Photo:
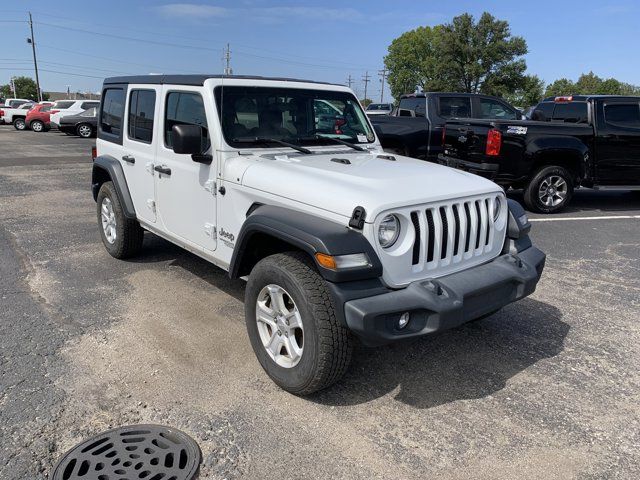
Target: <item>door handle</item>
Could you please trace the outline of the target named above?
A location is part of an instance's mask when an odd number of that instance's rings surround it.
[[[129,155],[126,155],[122,157],[122,160],[126,162],[131,164],[135,164],[135,158]]]
[[[163,165],[158,165],[160,166],[155,166],[154,169],[155,171],[165,175],[170,176],[171,174],[171,169]]]

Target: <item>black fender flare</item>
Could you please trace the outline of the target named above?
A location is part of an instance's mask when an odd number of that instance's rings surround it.
[[[114,157],[107,155],[97,157],[94,161],[92,172],[92,191],[94,200],[96,201],[100,187],[104,181],[106,175],[113,183],[117,194],[124,211],[125,217],[132,219],[136,219],[136,213],[126,180],[122,165]]]
[[[377,278],[382,275],[382,265],[374,249],[367,239],[359,232],[341,224],[292,209],[267,205],[260,205],[250,211],[238,235],[229,269],[229,277],[236,278],[249,274],[243,267],[243,260],[252,237],[257,234],[268,235],[291,245],[309,254],[316,264],[322,277],[331,282],[341,282]],[[325,268],[316,261],[315,253],[322,253],[335,256],[362,253],[368,255],[370,266],[338,271]]]
[[[563,157],[577,169],[573,173],[579,178],[584,178],[588,172],[589,166],[590,151],[588,146],[579,139],[571,136],[559,136],[555,137],[542,137],[535,140],[527,146],[527,152],[532,161],[533,168],[544,163],[547,157],[551,156],[558,157]]]

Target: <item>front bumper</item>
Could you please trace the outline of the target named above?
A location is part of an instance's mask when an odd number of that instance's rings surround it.
[[[368,345],[378,345],[408,338],[420,336],[455,327],[493,312],[534,292],[543,270],[545,262],[545,254],[532,246],[518,253],[502,255],[488,263],[440,278],[413,282],[406,288],[399,290],[391,290],[378,295],[347,301],[344,306],[346,325]],[[410,321],[404,329],[398,329],[398,320],[404,312],[410,312]]]

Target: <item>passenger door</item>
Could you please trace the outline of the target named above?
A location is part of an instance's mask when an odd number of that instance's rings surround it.
[[[619,186],[640,186],[640,102],[632,100],[618,99],[607,99],[598,102],[597,113],[596,146],[596,165],[597,183],[604,185]]]
[[[126,111],[127,124],[123,140],[123,154],[119,159],[123,167],[138,219],[151,223],[156,223],[155,175],[154,164],[156,148],[160,134],[159,128],[154,133],[154,120],[161,115],[158,106],[161,90],[161,86],[146,85],[138,87],[134,86],[129,88]]]
[[[172,126],[177,125],[198,125],[202,127],[203,134],[202,138],[203,152],[212,153],[205,103],[201,94],[186,87],[171,87],[165,86],[163,90],[162,137],[158,144],[157,157],[155,168],[157,176],[156,185],[158,214],[165,230],[173,236],[188,244],[210,250],[216,250],[216,159],[209,165],[196,162],[188,155],[175,153],[172,149]],[[213,103],[210,99],[210,115],[213,115]]]

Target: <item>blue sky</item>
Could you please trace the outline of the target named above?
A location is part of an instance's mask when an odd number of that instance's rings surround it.
[[[155,0],[119,0],[99,1],[4,0],[0,5],[0,84],[7,83],[11,75],[32,75],[31,49],[25,40],[28,35],[27,11],[33,12],[41,80],[44,90],[63,91],[69,85],[72,91],[98,91],[104,76],[145,73],[220,73],[223,67],[222,50],[227,41],[231,44],[233,69],[236,74],[277,75],[344,83],[351,74],[356,89],[361,95],[364,87],[361,79],[367,70],[372,77],[367,96],[380,99],[380,83],[377,74],[388,46],[394,37],[417,26],[442,23],[463,12],[480,15],[484,10],[510,22],[513,33],[527,39],[530,53],[526,57],[529,71],[550,82],[559,77],[577,78],[580,73],[592,70],[602,77],[612,76],[629,83],[640,84],[640,64],[637,52],[637,35],[640,4],[639,0],[614,0],[609,3],[589,0],[483,1],[354,0],[347,2],[240,0]]]

